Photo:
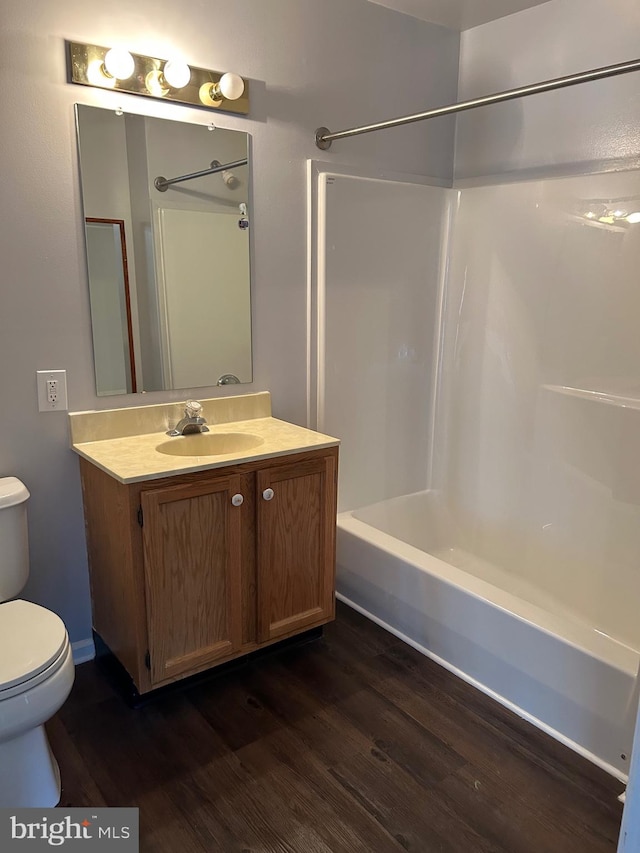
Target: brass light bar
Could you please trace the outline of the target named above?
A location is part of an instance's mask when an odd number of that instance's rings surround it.
[[[105,58],[111,48],[68,41],[68,66],[69,82],[94,87],[143,96],[231,113],[248,114],[249,110],[248,80],[237,76],[189,65],[190,78],[187,84],[180,87],[171,86],[164,77],[164,71],[168,64],[166,60],[130,52],[133,63],[133,72],[124,79],[109,74],[105,66]],[[245,87],[241,94],[233,99],[223,96],[218,86],[223,77],[233,77],[238,89],[241,80]]]

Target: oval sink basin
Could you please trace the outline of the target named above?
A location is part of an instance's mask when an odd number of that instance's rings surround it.
[[[224,455],[249,450],[263,444],[264,439],[255,435],[244,433],[206,433],[182,436],[178,436],[163,442],[155,447],[158,452],[168,455],[182,457],[195,457]]]

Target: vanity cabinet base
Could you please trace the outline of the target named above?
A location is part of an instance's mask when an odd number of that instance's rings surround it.
[[[131,708],[137,709],[173,692],[193,687],[202,683],[209,682],[242,669],[255,661],[276,654],[292,647],[296,647],[322,640],[324,633],[324,626],[319,626],[265,646],[226,662],[146,692],[140,693],[129,673],[94,629],[93,636],[96,653],[96,662],[116,690]]]
[[[233,661],[325,624],[335,617],[335,544],[338,447],[328,448],[130,484],[123,484],[85,459],[80,459],[89,561],[94,630],[131,678],[135,689],[141,696],[175,681]]]

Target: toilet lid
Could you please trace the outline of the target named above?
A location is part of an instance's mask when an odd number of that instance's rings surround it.
[[[48,667],[62,653],[67,641],[67,633],[64,623],[56,614],[42,607],[23,600],[16,600],[0,604],[0,691],[11,688],[36,676]]]

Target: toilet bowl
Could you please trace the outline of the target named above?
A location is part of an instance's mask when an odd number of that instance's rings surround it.
[[[74,680],[74,668],[70,643],[64,624],[55,614],[30,602],[15,600],[0,605],[0,807],[50,807],[58,804],[60,797],[60,781],[58,767],[49,747],[43,724],[58,711],[68,696]]]
[[[26,538],[26,516],[22,506],[30,494],[16,478],[0,478],[0,602],[0,635],[0,808],[38,807],[43,808],[56,806],[60,799],[60,777],[58,767],[47,740],[44,725],[60,708],[68,696],[74,681],[74,667],[70,642],[63,622],[57,615],[38,605],[20,599],[6,600],[11,592],[17,593],[16,584],[25,580]],[[9,515],[9,508],[19,511]]]

